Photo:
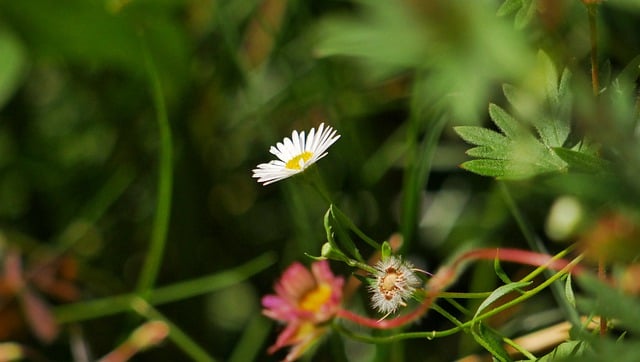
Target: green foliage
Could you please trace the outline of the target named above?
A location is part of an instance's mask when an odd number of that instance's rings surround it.
[[[542,362],[567,361],[565,360],[583,360],[586,343],[582,341],[569,341],[559,344],[554,350],[537,360],[537,361]]]
[[[620,290],[605,284],[598,280],[592,277],[584,277],[579,279],[579,284],[589,295],[578,299],[578,308],[585,313],[590,314],[595,314],[610,319],[615,320],[616,325],[636,334],[640,331],[640,302],[633,296],[626,295]]]
[[[26,64],[26,60],[24,47],[17,37],[5,29],[0,28],[0,54],[3,54],[0,60],[0,109],[7,100],[16,90],[20,84],[21,79],[25,70]]]
[[[454,129],[465,141],[477,146],[467,151],[468,155],[481,158],[477,160],[466,161],[461,167],[484,176],[490,176],[505,179],[521,179],[544,173],[564,171],[568,165],[560,157],[542,142],[536,138],[526,127],[519,123],[501,108],[491,103],[489,110],[491,118],[503,134],[491,130],[473,126],[459,126]]]
[[[505,16],[510,14],[516,12],[514,21],[515,25],[519,30],[525,27],[531,22],[535,15],[538,4],[538,0],[505,0],[500,7],[497,12],[497,16]]]
[[[499,333],[485,326],[484,323],[477,323],[471,330],[474,339],[488,351],[496,361],[507,362],[513,361],[503,346],[503,338]]]
[[[509,344],[528,359],[541,354],[516,345],[517,338],[555,323],[572,322],[572,335],[549,343],[541,360],[636,361],[640,320],[638,300],[600,281],[539,268],[522,277],[529,269],[498,259],[467,261],[448,271],[459,250],[512,247],[541,253],[566,247],[564,256],[585,249],[584,240],[608,243],[619,230],[602,228],[602,214],[638,215],[640,202],[639,101],[635,83],[640,73],[639,1],[610,0],[586,7],[580,0],[430,1],[355,0],[316,2],[267,1],[87,0],[0,1],[0,264],[5,268],[0,278],[3,287],[0,310],[0,336],[50,360],[92,359],[75,355],[68,345],[83,345],[97,358],[116,348],[123,337],[145,320],[161,320],[172,330],[165,343],[140,353],[135,360],[281,360],[287,352],[265,353],[281,330],[262,314],[262,295],[269,294],[291,261],[310,262],[303,254],[330,260],[332,272],[346,280],[342,310],[371,317],[367,284],[377,258],[398,255],[415,265],[417,291],[380,324],[412,315],[425,303],[433,303],[410,322],[389,330],[355,326],[340,317],[319,326],[331,335],[301,359],[363,361],[374,359],[431,362],[456,360],[480,350],[499,361],[512,361]],[[324,121],[342,135],[312,176],[321,186],[287,179],[267,187],[255,183],[250,171],[268,155],[268,149],[294,130],[308,129]],[[580,247],[549,242],[543,226],[556,197],[572,194],[584,209],[575,235]],[[579,315],[606,317],[614,331],[602,339],[581,323]],[[50,343],[40,342],[33,330],[54,322],[62,332]],[[459,170],[463,169],[507,181],[498,183]],[[472,263],[487,263],[485,274],[477,264],[471,273],[460,270]],[[5,260],[14,250],[18,255],[18,267]],[[416,324],[425,313],[441,315]],[[612,270],[629,266],[613,260]]]
[[[521,281],[519,282],[514,282],[507,284],[501,286],[497,288],[483,301],[477,309],[474,317],[478,317],[481,313],[483,311],[496,301],[502,297],[514,291],[518,290],[531,284],[531,281]]]
[[[489,115],[502,134],[486,128],[471,126],[459,126],[454,129],[465,141],[476,146],[468,150],[467,154],[478,159],[465,162],[460,166],[477,174],[504,179],[523,179],[542,174],[571,171],[597,173],[606,170],[606,162],[595,155],[594,151],[583,142],[571,148],[565,148],[571,131],[570,114],[571,95],[569,89],[570,72],[566,69],[559,78],[552,62],[545,53],[539,52],[538,61],[529,81],[525,83],[525,88],[521,89],[507,84],[503,86],[505,97],[525,122],[518,121],[503,109],[493,103],[489,107]],[[531,131],[531,127],[536,130],[537,138]]]

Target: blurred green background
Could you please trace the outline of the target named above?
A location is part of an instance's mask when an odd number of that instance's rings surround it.
[[[162,148],[154,91],[162,90],[171,132],[173,181],[167,239],[155,287],[227,271],[260,256],[263,261],[250,277],[226,287],[159,306],[160,311],[217,360],[277,360],[264,354],[278,330],[260,314],[260,297],[269,292],[281,271],[294,260],[308,261],[304,253],[318,255],[325,236],[321,219],[328,206],[312,189],[294,179],[263,187],[251,179],[251,168],[272,158],[267,149],[295,130],[307,130],[325,121],[343,135],[318,166],[336,202],[360,228],[379,241],[399,231],[405,236],[404,252],[421,268],[435,269],[462,244],[527,247],[495,182],[459,169],[468,147],[452,132],[452,126],[486,124],[488,102],[503,104],[502,83],[529,84],[539,49],[544,49],[559,69],[569,67],[578,83],[589,83],[589,33],[585,6],[578,0],[523,1],[523,8],[502,17],[495,16],[501,1],[338,0],[320,1],[270,0],[0,0],[0,225],[4,247],[19,248],[27,265],[40,254],[68,255],[78,267],[73,279],[85,301],[134,291],[152,239]],[[1,337],[30,345],[51,360],[72,360],[68,340],[81,341],[96,358],[115,348],[142,320],[131,312],[78,321],[72,334],[66,327],[53,344],[41,344],[24,327],[8,328]],[[606,1],[599,14],[603,85],[608,72],[615,76],[640,53],[639,6],[633,1]],[[350,361],[368,361],[377,352],[379,360],[451,360],[478,350],[463,335],[436,341],[416,341],[377,347],[332,338],[314,360],[337,360],[331,350],[345,343]],[[541,236],[546,215],[554,197],[572,187],[561,181],[560,192],[532,179],[509,185],[515,199]],[[135,358],[142,360],[188,360],[183,351],[170,341]],[[490,267],[468,277],[470,289],[485,290],[496,284]],[[602,141],[613,145],[625,141],[625,125],[613,125]],[[431,316],[414,328],[439,329],[445,321]],[[590,133],[589,114],[582,114],[580,133]],[[155,72],[162,88],[154,88],[151,75]],[[629,204],[637,200],[637,188],[632,188]],[[598,203],[609,196],[599,195],[588,202]],[[637,169],[627,172],[627,180],[634,180]],[[535,301],[541,310],[553,302]],[[349,273],[342,265],[335,265],[336,272]],[[366,304],[364,292],[354,304]],[[54,309],[60,302],[45,296]],[[552,251],[565,247],[550,243]]]

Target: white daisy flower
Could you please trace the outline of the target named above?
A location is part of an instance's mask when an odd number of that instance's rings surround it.
[[[311,129],[305,138],[305,132],[292,131],[291,138],[285,137],[283,141],[278,143],[270,148],[270,152],[278,158],[278,160],[273,160],[268,163],[259,164],[253,171],[253,177],[258,179],[257,182],[267,185],[302,172],[308,167],[323,157],[327,154],[326,150],[336,141],[340,138],[336,131],[330,126],[325,127],[324,123],[321,123],[316,133],[315,127]]]
[[[399,257],[392,256],[384,260],[380,260],[374,267],[377,272],[372,276],[376,279],[372,280],[368,288],[372,294],[371,298],[373,307],[385,315],[382,319],[396,311],[399,306],[406,306],[406,300],[412,296],[416,289],[421,284],[421,280],[416,275],[414,271],[416,270],[411,263],[404,261]]]

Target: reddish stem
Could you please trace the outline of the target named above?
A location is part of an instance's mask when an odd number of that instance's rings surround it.
[[[458,268],[459,264],[465,261],[472,260],[493,260],[497,259],[501,261],[511,262],[538,267],[545,266],[549,269],[558,271],[563,269],[571,263],[567,260],[555,258],[549,255],[520,249],[502,248],[504,249],[479,249],[470,251],[463,254],[457,258],[453,265],[454,268]],[[584,268],[578,265],[574,265],[571,270],[572,274],[578,275],[584,273]]]
[[[524,250],[507,248],[505,249],[479,249],[470,251],[461,255],[449,266],[444,266],[439,269],[428,282],[426,288],[427,294],[421,304],[414,310],[406,314],[390,319],[377,320],[356,314],[348,310],[340,309],[337,314],[337,317],[345,319],[366,327],[378,329],[389,329],[401,327],[418,319],[426,313],[442,291],[443,291],[455,280],[458,270],[464,262],[474,260],[496,260],[511,262],[538,267],[545,266],[550,269],[558,271],[563,269],[570,265],[569,261],[562,259],[556,259],[548,255]],[[569,272],[576,274],[580,274],[585,271],[580,265],[573,265]]]
[[[378,320],[359,315],[345,309],[340,309],[337,314],[338,317],[349,320],[363,326],[378,329],[391,329],[401,327],[418,319],[427,312],[429,308],[436,299],[439,292],[437,293],[429,293],[423,302],[414,310],[408,313],[395,318],[389,319]]]

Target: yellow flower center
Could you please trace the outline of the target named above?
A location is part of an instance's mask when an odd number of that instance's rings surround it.
[[[313,156],[313,153],[309,151],[304,151],[304,152],[294,157],[288,161],[287,162],[285,166],[286,168],[294,170],[301,170],[303,165]]]
[[[326,284],[320,284],[318,287],[310,291],[303,296],[299,302],[299,306],[302,310],[315,312],[319,310],[321,306],[325,304],[330,297],[332,291],[330,286]]]
[[[391,291],[395,289],[396,289],[396,281],[399,277],[399,275],[395,272],[390,272],[382,279],[380,287],[383,291]]]

